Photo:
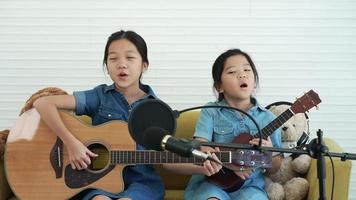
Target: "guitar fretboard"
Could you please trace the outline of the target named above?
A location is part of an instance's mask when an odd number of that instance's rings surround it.
[[[111,151],[111,163],[114,164],[149,164],[172,163],[194,163],[199,164],[205,161],[201,158],[190,156],[192,157],[183,157],[177,154],[171,152],[165,151]],[[221,162],[226,163],[231,163],[231,152],[215,152],[216,155]]]
[[[292,109],[288,109],[285,111],[274,120],[271,122],[261,130],[262,136],[265,139],[269,136],[277,129],[280,127],[294,115],[294,113],[290,110]],[[258,138],[259,136],[258,132],[257,134],[253,135],[254,138]]]

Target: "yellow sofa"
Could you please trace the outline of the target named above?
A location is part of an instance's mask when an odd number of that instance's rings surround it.
[[[341,200],[347,200],[350,180],[351,166],[352,166],[351,161],[342,161],[338,158],[334,158],[335,172],[336,170],[335,180],[334,199]],[[157,170],[162,177],[165,185],[166,191],[165,200],[178,200],[183,199],[183,195],[184,189],[189,179],[189,176],[185,176],[169,173],[159,166],[155,166]],[[192,111],[194,112],[183,113],[178,119],[177,124],[177,128],[175,137],[190,138],[193,134],[196,121],[199,115],[199,111]],[[311,167],[307,175],[307,178],[310,184],[308,197],[307,200],[314,200],[319,198],[319,191],[316,167],[316,160],[313,160]],[[0,200],[6,200],[10,198],[16,199],[13,195],[7,183],[3,163],[3,159],[1,156],[0,163]],[[332,173],[330,160],[326,157],[326,189],[327,199],[330,199],[331,191],[331,185],[332,181],[331,177]],[[331,152],[343,152],[342,148],[337,143],[331,139],[326,138],[325,141]]]

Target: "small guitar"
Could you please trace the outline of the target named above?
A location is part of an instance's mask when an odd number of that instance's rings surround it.
[[[12,189],[20,199],[25,200],[44,199],[59,200],[68,199],[83,190],[89,188],[99,188],[109,192],[118,193],[122,191],[124,187],[122,176],[122,172],[125,166],[139,164],[182,163],[197,163],[202,164],[203,160],[193,157],[186,158],[170,152],[162,151],[152,151],[148,150],[136,151],[136,144],[131,138],[128,132],[127,123],[120,121],[113,121],[97,126],[87,126],[74,116],[64,111],[60,111],[61,118],[72,134],[87,146],[90,150],[100,155],[92,160],[92,164],[85,170],[73,170],[70,165],[67,153],[62,142],[46,125],[41,119],[39,114],[34,108],[21,115],[16,122],[9,135],[6,147],[5,158],[5,164],[8,180]],[[220,160],[227,163],[231,160],[238,162],[244,162],[244,166],[249,167],[262,167],[266,168],[271,167],[271,154],[263,154],[257,151],[242,150],[233,152],[227,151],[219,152],[217,155]]]
[[[307,111],[313,107],[318,105],[321,101],[317,93],[311,90],[305,94],[301,97],[296,100],[291,107],[284,112],[262,129],[261,132],[263,139],[267,139],[274,131],[280,127],[294,115],[298,113],[303,113]],[[237,176],[233,171],[223,167],[223,170],[221,170],[217,173],[212,176],[208,177],[210,181],[227,191],[233,191],[238,189],[244,184],[244,180]],[[251,139],[255,138],[259,138],[259,134],[251,135],[247,133],[242,133],[236,137],[231,143],[235,143],[248,144]]]

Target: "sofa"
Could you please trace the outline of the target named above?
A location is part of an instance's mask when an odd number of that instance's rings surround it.
[[[335,169],[335,180],[334,199],[341,200],[347,200],[349,191],[350,178],[352,163],[351,161],[342,161],[338,158],[333,158]],[[156,169],[161,176],[164,182],[166,191],[165,200],[178,200],[183,199],[183,193],[188,181],[190,177],[181,175],[173,174],[166,171],[160,166],[156,165]],[[175,137],[184,138],[191,138],[194,129],[196,121],[199,115],[199,111],[192,111],[190,112],[184,113],[177,119],[177,127]],[[316,160],[313,160],[309,171],[307,175],[307,178],[310,184],[307,200],[314,200],[319,198],[319,191],[316,166]],[[0,200],[16,199],[7,182],[5,173],[3,156],[0,159]],[[327,199],[331,199],[332,170],[329,158],[325,158],[326,164],[326,191]],[[329,138],[325,138],[325,142],[331,152],[343,152],[343,149],[333,140]],[[83,120],[90,121],[87,118]]]

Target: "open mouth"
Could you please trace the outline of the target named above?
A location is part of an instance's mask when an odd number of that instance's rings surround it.
[[[244,83],[240,85],[240,88],[247,88],[249,86],[245,83]]]
[[[121,77],[125,77],[129,75],[128,74],[123,72],[119,73],[120,78]]]

